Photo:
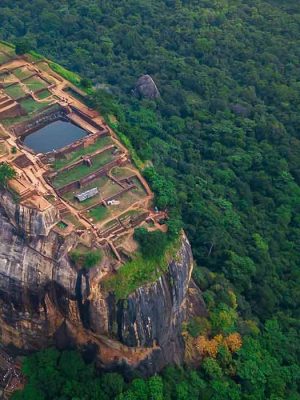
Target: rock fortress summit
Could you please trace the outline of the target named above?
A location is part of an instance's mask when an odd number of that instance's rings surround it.
[[[138,246],[133,237],[135,227],[143,227],[150,231],[158,230],[166,232],[167,213],[153,209],[153,194],[144,178],[131,162],[128,151],[98,113],[85,105],[85,93],[51,69],[51,63],[44,59],[35,59],[31,56],[16,56],[10,46],[0,43],[0,163],[8,163],[17,174],[0,193],[0,337],[2,343],[24,353],[53,345],[63,348],[75,345],[94,354],[100,365],[109,368],[121,366],[129,370],[137,368],[146,375],[159,370],[168,363],[183,361],[184,343],[181,336],[181,326],[188,312],[203,307],[200,297],[191,280],[193,262],[190,244],[183,233],[175,253],[168,257],[167,268],[150,281],[138,286],[124,298],[117,296],[112,287],[107,288],[105,282],[117,274],[132,257]]]

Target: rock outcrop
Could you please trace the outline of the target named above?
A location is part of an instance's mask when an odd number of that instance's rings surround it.
[[[77,235],[72,235],[63,238],[52,230],[48,231],[55,218],[48,215],[41,216],[38,223],[29,222],[32,216],[28,210],[13,207],[8,194],[0,194],[0,225],[0,341],[24,352],[38,349],[54,344],[63,347],[75,345],[85,348],[92,348],[96,358],[101,366],[112,368],[120,365],[129,372],[136,367],[145,375],[156,372],[169,363],[183,361],[184,345],[181,335],[181,327],[186,315],[186,301],[193,265],[192,253],[188,240],[183,236],[180,248],[175,258],[169,264],[167,272],[157,281],[140,287],[125,300],[117,301],[113,293],[106,293],[101,288],[101,283],[104,273],[101,266],[88,271],[76,271],[69,261],[67,254],[77,243]],[[35,236],[19,235],[27,231],[35,232]],[[17,217],[20,212],[27,217],[21,218]]]
[[[142,75],[137,81],[134,89],[133,92],[136,96],[144,97],[150,99],[155,99],[161,96],[158,89],[154,81],[150,75]]]
[[[60,219],[58,210],[53,206],[50,207],[44,211],[40,211],[35,208],[27,207],[14,201],[10,193],[6,191],[0,191],[0,203],[10,221],[16,228],[21,233],[25,236],[35,237],[40,236],[48,236],[50,232],[54,225],[58,223]]]

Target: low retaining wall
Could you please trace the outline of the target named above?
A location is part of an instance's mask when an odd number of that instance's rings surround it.
[[[68,166],[66,166],[58,170],[57,173],[58,174],[64,171],[69,171],[73,169],[78,166],[82,165],[85,161],[85,160],[86,159],[82,158]],[[116,146],[112,145],[110,145],[98,151],[97,152],[93,154],[87,155],[84,157],[89,157],[92,161],[93,163],[94,158],[100,155],[101,154],[113,149]],[[84,145],[83,147],[85,147]]]
[[[60,195],[62,195],[70,191],[74,191],[80,188],[80,181],[74,181],[70,183],[59,189],[57,189],[57,193]]]
[[[88,175],[80,180],[74,181],[58,189],[56,189],[57,193],[61,196],[66,193],[73,190],[77,189],[91,182],[96,179],[105,175],[107,175],[107,173],[112,167],[117,165],[121,165],[123,161],[122,161],[121,157],[116,160],[114,160],[103,167],[97,171],[89,175]]]
[[[66,119],[64,109],[59,109],[61,110],[49,111],[51,110],[45,112],[41,114],[29,121],[18,124],[10,128],[10,131],[20,138],[28,135],[38,129],[56,120],[61,119]],[[52,105],[48,106],[52,108]]]
[[[46,164],[54,162],[54,161],[62,158],[66,155],[77,150],[87,147],[90,145],[94,144],[97,140],[103,137],[110,136],[109,132],[108,131],[105,131],[94,134],[90,134],[76,141],[71,144],[64,147],[56,151],[49,152],[44,154],[40,158],[43,163]]]
[[[97,124],[99,123],[94,122],[92,118],[81,110],[76,107],[72,105],[70,105],[71,108],[74,113],[76,114],[86,122],[95,128],[102,132],[103,131],[106,129],[104,126]]]

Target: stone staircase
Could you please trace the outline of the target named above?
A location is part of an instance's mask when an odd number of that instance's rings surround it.
[[[54,206],[59,212],[61,218],[62,218],[68,215],[70,212],[66,205],[59,199],[55,202]]]
[[[6,94],[2,92],[2,94],[0,91],[0,117],[5,118],[12,117],[20,115],[20,110],[21,112],[20,106],[17,102]]]

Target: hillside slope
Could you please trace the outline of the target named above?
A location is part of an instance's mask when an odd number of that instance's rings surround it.
[[[117,118],[119,130],[129,137],[142,159],[152,161],[158,170],[177,191],[176,207],[182,218],[199,267],[195,271],[196,281],[205,292],[205,298],[213,316],[223,307],[237,307],[240,317],[235,323],[245,338],[245,347],[233,361],[216,360],[222,370],[208,366],[199,373],[211,385],[239,385],[244,399],[297,398],[299,351],[296,345],[299,340],[299,309],[300,173],[299,106],[300,6],[296,1],[256,0],[185,1],[175,0],[146,2],[142,1],[52,1],[51,6],[45,1],[3,0],[0,7],[1,37],[12,41],[25,36],[37,50],[91,79],[94,84],[104,84],[114,96],[100,90],[93,101],[104,112]],[[162,98],[155,102],[135,98],[130,94],[139,76],[146,73],[150,74],[158,86]],[[236,294],[237,302],[232,301],[232,292]]]

